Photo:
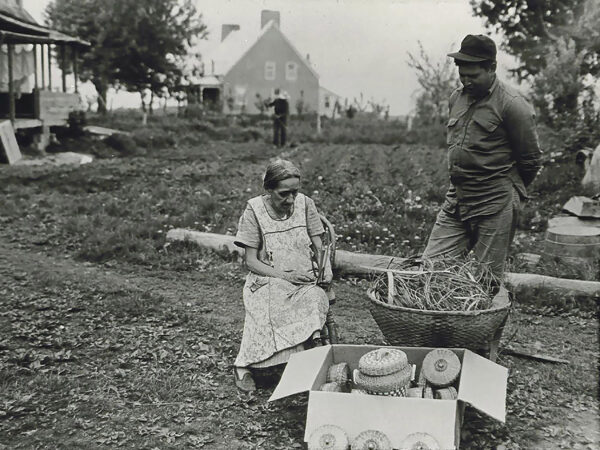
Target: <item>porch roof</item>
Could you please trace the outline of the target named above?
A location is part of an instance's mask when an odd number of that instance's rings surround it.
[[[82,46],[90,46],[90,43],[81,39],[63,33],[35,23],[35,21],[25,10],[12,8],[5,5],[0,5],[0,43],[20,44],[41,43],[63,43]]]

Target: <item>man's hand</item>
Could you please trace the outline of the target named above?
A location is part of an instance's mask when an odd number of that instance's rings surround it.
[[[316,279],[308,274],[300,271],[292,270],[284,271],[283,279],[290,282],[294,284],[309,284],[315,281]]]

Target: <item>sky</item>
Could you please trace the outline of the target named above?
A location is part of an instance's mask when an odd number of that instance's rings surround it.
[[[202,43],[201,48],[208,48],[219,43],[222,23],[239,24],[241,28],[260,29],[260,12],[264,9],[280,11],[281,29],[302,55],[309,54],[311,63],[320,77],[320,84],[351,101],[362,93],[364,99],[390,105],[390,114],[395,115],[409,114],[414,108],[415,91],[419,88],[414,70],[407,66],[408,52],[418,56],[420,42],[434,63],[443,61],[447,53],[458,50],[462,38],[467,34],[490,34],[485,28],[483,19],[474,17],[468,0],[195,0],[197,8],[202,14],[209,31],[208,41]],[[24,7],[39,21],[43,22],[43,11],[50,0],[23,0]],[[498,74],[505,79],[508,69],[514,66],[514,59],[499,51],[498,60]],[[121,106],[124,100],[116,100],[115,106]],[[499,44],[499,36],[491,35]]]

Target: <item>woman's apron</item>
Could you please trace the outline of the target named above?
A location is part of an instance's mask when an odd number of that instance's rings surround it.
[[[329,305],[326,293],[316,285],[295,285],[283,279],[261,276],[251,272],[247,276],[243,292],[243,298],[246,313],[242,341],[235,365],[241,367],[252,365],[264,367],[286,362],[289,355],[301,349],[299,345],[306,341],[316,331],[323,327]],[[257,254],[261,261],[279,270],[295,270],[309,273],[314,277],[314,272],[306,218],[306,200],[304,194],[298,194],[295,200],[293,212],[290,218],[283,220],[275,220],[268,214],[262,197],[252,198],[249,203],[256,216],[262,236],[262,247]]]

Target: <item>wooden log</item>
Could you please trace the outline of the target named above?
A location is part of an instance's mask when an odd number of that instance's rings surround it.
[[[551,291],[561,293],[565,295],[600,296],[600,282],[566,279],[534,274],[520,273],[505,273],[505,282],[510,289],[516,292],[522,289],[538,289],[542,291]],[[364,277],[374,273],[383,271],[387,268],[395,268],[406,259],[397,257],[356,253],[337,249],[334,270],[336,275]],[[189,241],[194,242],[204,248],[235,253],[239,255],[243,254],[242,249],[234,245],[234,236],[201,232],[183,229],[173,229],[168,232],[166,237],[167,241]]]

